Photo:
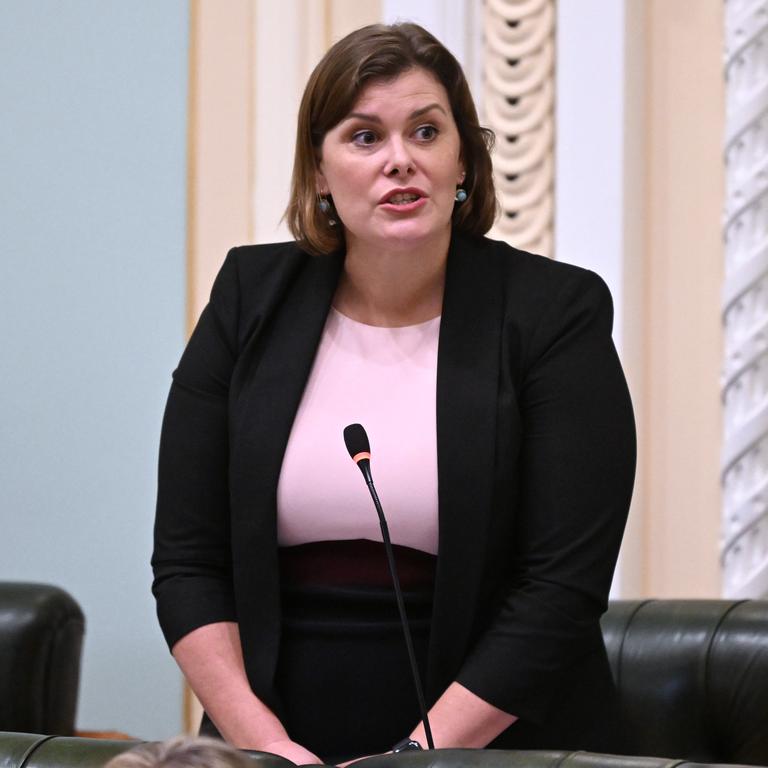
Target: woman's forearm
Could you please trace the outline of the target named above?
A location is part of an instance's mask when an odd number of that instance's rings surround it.
[[[287,733],[278,718],[252,691],[247,679],[237,624],[230,622],[220,622],[199,627],[185,636],[174,645],[172,652],[190,685],[219,731],[226,740],[238,748],[263,749],[272,742],[288,739]]]
[[[430,710],[428,715],[436,748],[481,748],[486,746],[517,720],[517,717],[497,708],[475,694],[458,682],[453,682]],[[426,748],[427,743],[423,724],[419,723],[410,736]]]

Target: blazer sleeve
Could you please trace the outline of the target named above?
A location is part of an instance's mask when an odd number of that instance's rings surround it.
[[[236,258],[234,248],[229,253],[214,283],[209,303],[203,311],[173,376],[163,420],[159,456],[158,490],[152,561],[154,576],[152,590],[156,599],[159,622],[169,647],[195,628],[209,623],[237,620],[233,594],[230,540],[228,472],[228,397],[230,380],[237,355],[239,292]]]
[[[606,284],[592,272],[570,268],[570,275],[531,333],[519,391],[522,437],[518,468],[508,468],[519,473],[519,491],[509,569],[494,616],[467,657],[456,679],[476,694],[505,711],[540,723],[566,672],[602,646],[599,619],[605,608],[631,498],[636,460],[635,428],[629,392],[611,336],[613,313],[612,300]]]

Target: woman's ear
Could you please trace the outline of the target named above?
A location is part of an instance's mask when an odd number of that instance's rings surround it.
[[[329,188],[323,170],[323,166],[322,159],[318,157],[315,164],[315,181],[316,193],[320,195],[329,195]]]

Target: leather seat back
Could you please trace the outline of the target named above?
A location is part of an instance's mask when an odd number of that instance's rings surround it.
[[[601,621],[609,659],[619,691],[624,714],[635,738],[632,751],[637,754],[683,758],[703,762],[768,764],[768,601],[688,600],[614,601]]]
[[[80,607],[68,593],[57,587],[44,584],[0,582],[0,730],[66,735],[74,734],[82,645],[85,621]]]

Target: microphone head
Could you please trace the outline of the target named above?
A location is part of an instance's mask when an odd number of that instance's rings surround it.
[[[344,428],[343,434],[346,447],[351,457],[356,463],[362,459],[370,459],[370,446],[367,434],[360,423],[351,424]]]

